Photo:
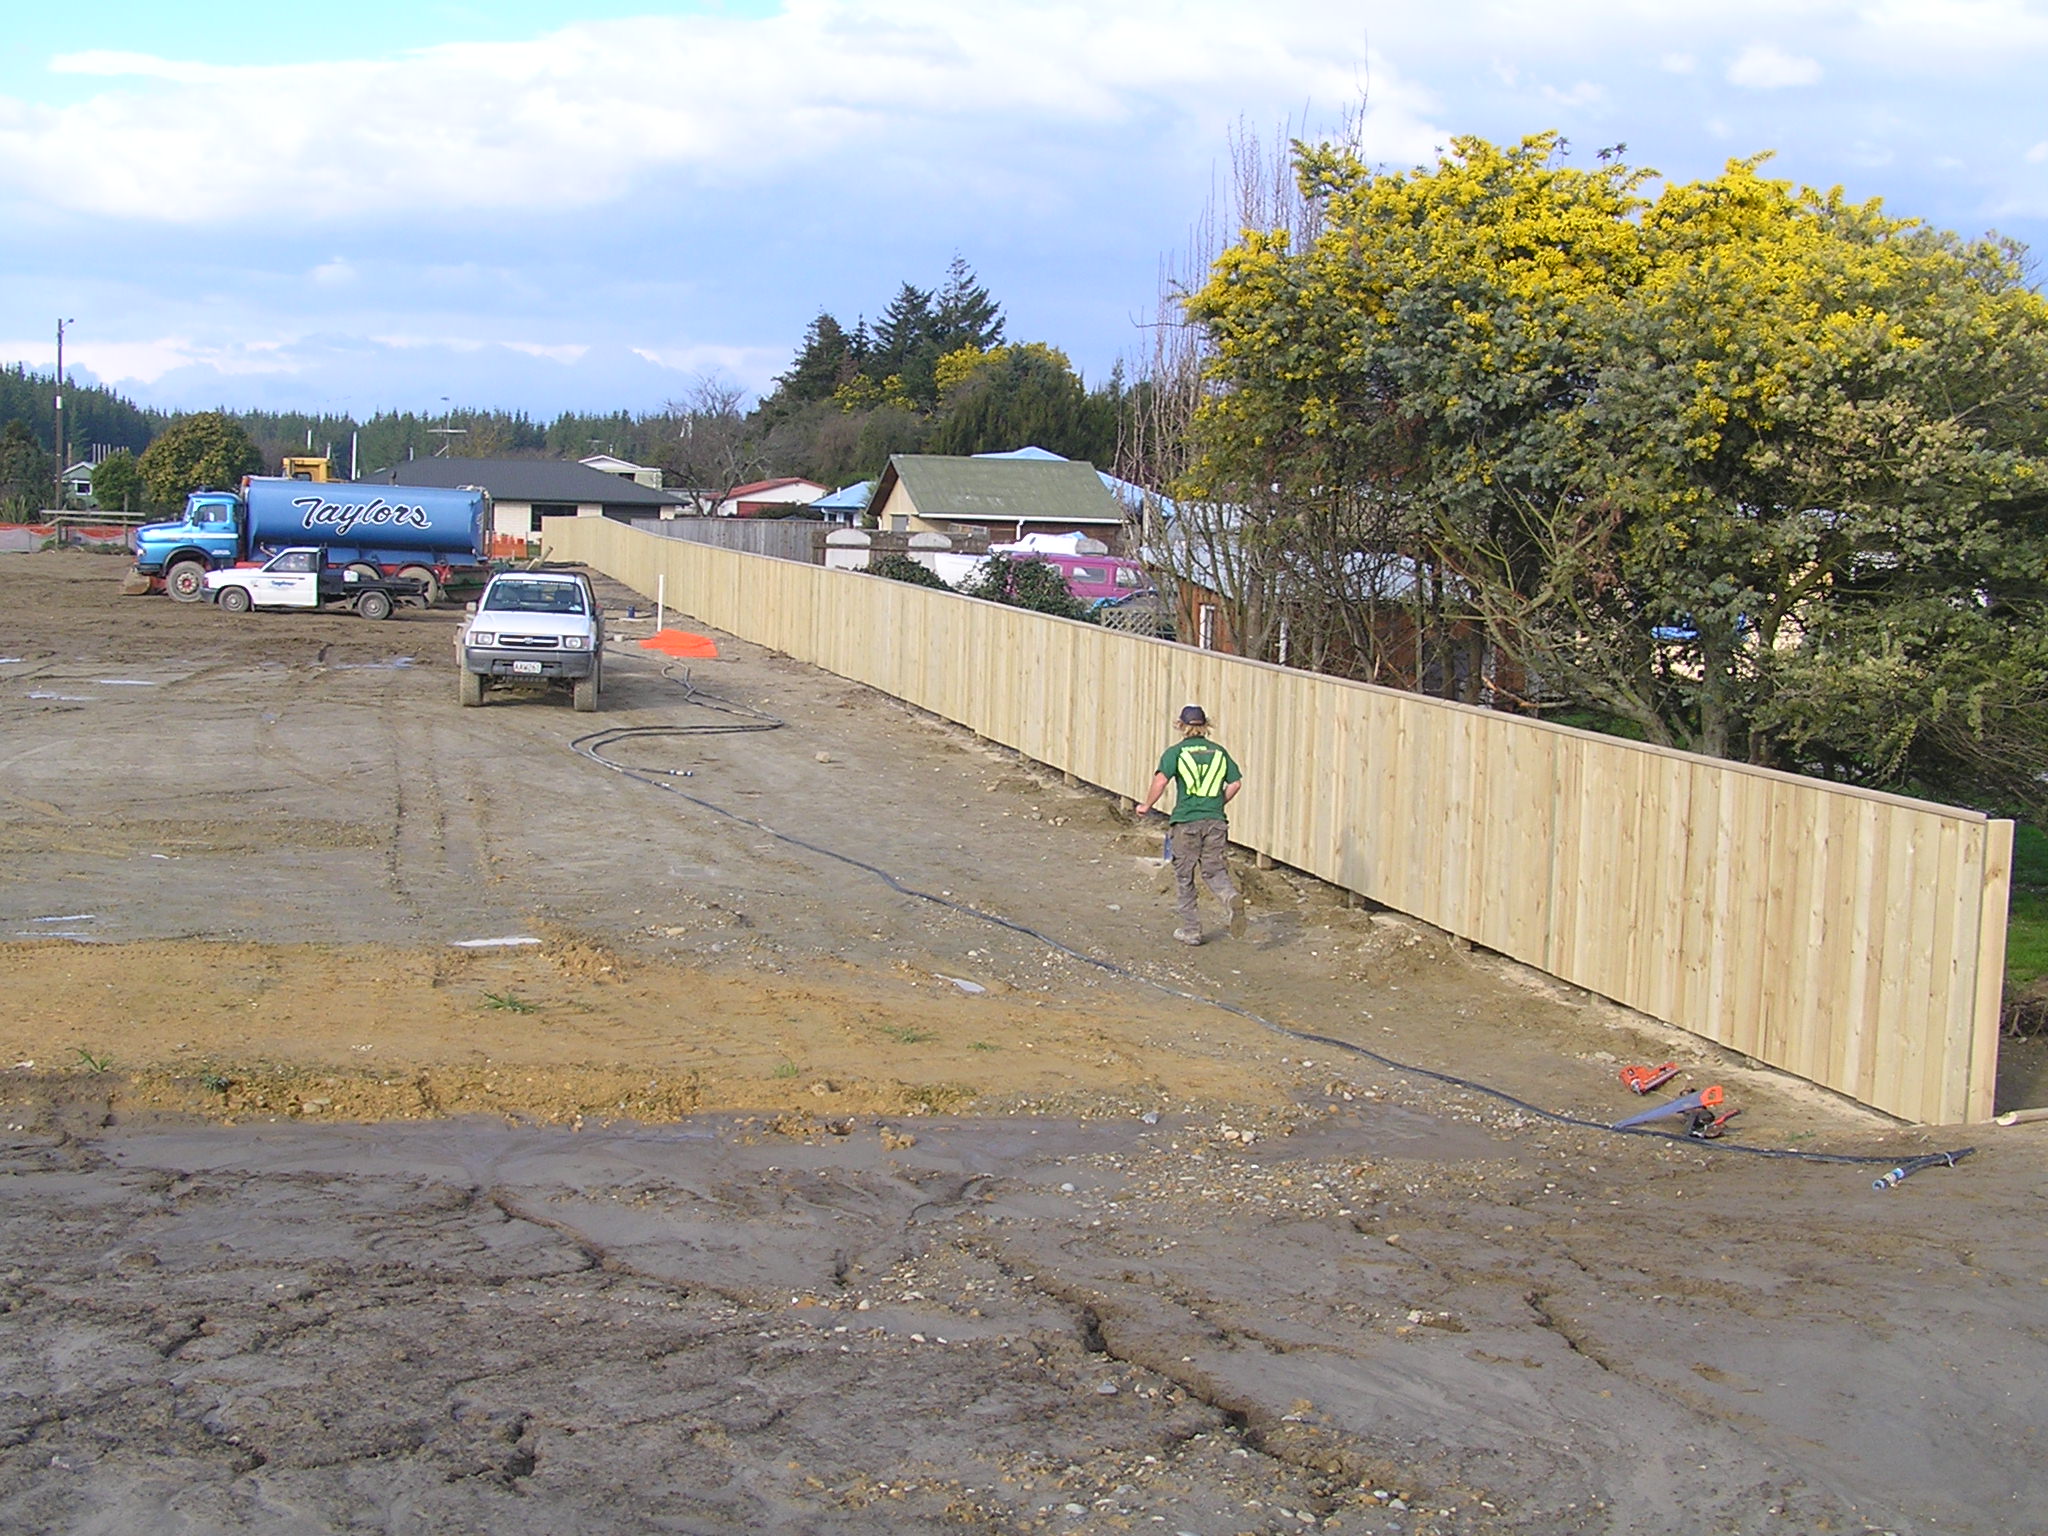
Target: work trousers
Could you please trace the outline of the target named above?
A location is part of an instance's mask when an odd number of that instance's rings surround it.
[[[1227,870],[1225,857],[1228,844],[1228,822],[1222,819],[1204,819],[1172,825],[1173,863],[1179,894],[1178,914],[1180,928],[1199,928],[1197,872],[1219,900],[1228,905],[1238,898],[1238,890]]]

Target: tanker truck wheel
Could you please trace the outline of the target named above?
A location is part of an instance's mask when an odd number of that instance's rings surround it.
[[[423,606],[431,607],[442,601],[445,595],[444,590],[431,569],[417,565],[409,565],[401,568],[398,573],[399,577],[420,582],[423,587],[418,599]]]
[[[483,704],[484,680],[482,675],[463,668],[459,672],[459,696],[461,707],[477,707]]]
[[[164,576],[165,589],[170,596],[180,602],[198,601],[204,593],[206,568],[201,562],[187,559],[179,561],[170,566]]]

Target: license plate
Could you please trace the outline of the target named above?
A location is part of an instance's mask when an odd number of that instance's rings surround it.
[[[531,660],[516,660],[512,663],[513,671],[518,674],[538,675],[543,672],[542,662]]]

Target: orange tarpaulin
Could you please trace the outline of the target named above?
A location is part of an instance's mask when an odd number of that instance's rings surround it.
[[[717,659],[718,653],[715,642],[705,635],[669,628],[665,628],[639,643],[644,648],[657,651],[677,658]]]

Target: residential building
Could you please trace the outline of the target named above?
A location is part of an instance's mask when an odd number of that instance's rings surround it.
[[[895,455],[878,481],[869,507],[872,520],[880,531],[951,534],[980,530],[996,542],[1016,542],[1029,533],[1084,533],[1115,549],[1121,543],[1125,514],[1090,463],[1052,458]]]
[[[595,454],[582,458],[578,462],[599,472],[616,476],[656,490],[663,489],[663,472],[659,467],[640,465],[609,454]]]
[[[780,516],[810,504],[828,492],[830,488],[810,480],[797,477],[781,477],[733,487],[714,507],[715,515],[746,517],[766,515]]]
[[[875,480],[864,480],[831,493],[810,503],[811,510],[820,514],[824,521],[845,526],[857,526],[869,506],[875,487]]]
[[[94,463],[89,460],[81,460],[66,467],[63,473],[62,481],[66,504],[86,509],[97,509],[97,504],[92,497],[91,479]]]
[[[495,554],[522,553],[541,530],[541,519],[550,516],[602,516],[628,522],[637,517],[672,514],[689,506],[685,498],[577,462],[541,459],[436,458],[415,459],[364,477],[367,482],[447,487],[479,487],[491,496]]]

